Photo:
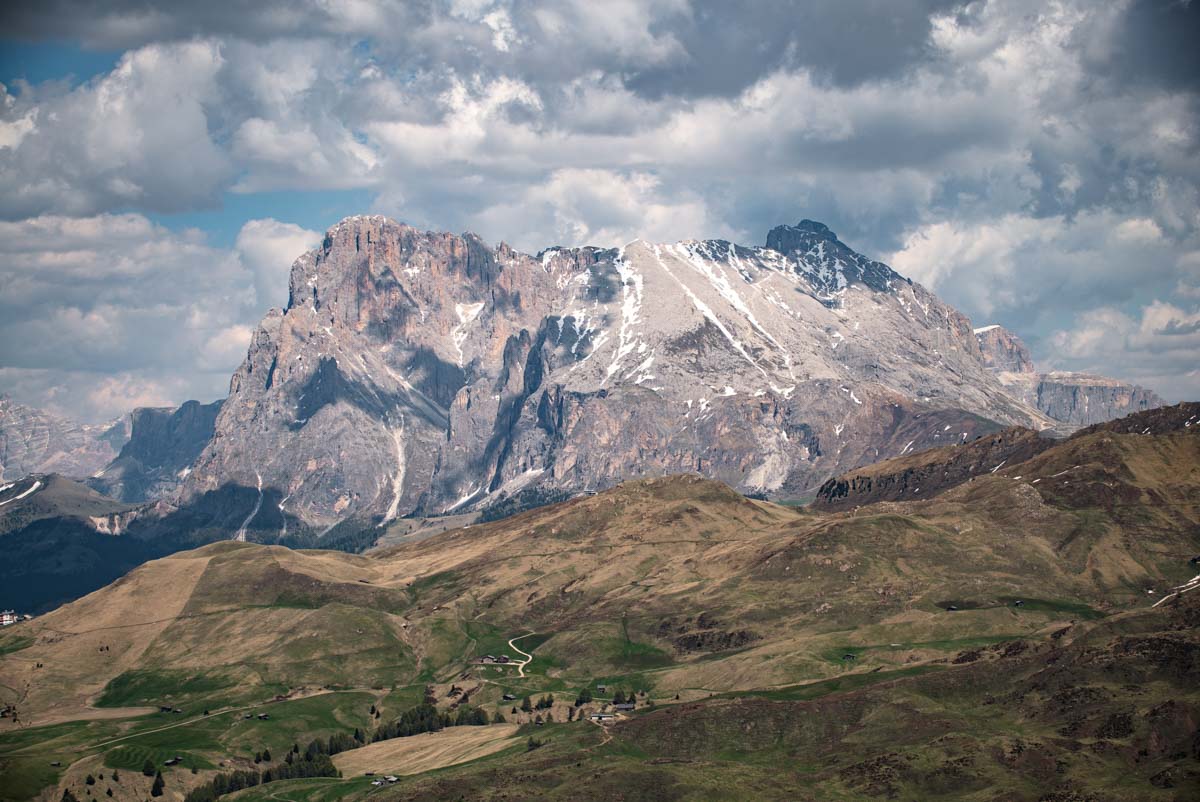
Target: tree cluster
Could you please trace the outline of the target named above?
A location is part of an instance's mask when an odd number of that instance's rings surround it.
[[[298,746],[288,753],[284,763],[268,768],[261,772],[240,770],[216,775],[212,780],[197,787],[185,796],[184,802],[212,802],[223,795],[262,784],[283,780],[317,777],[341,777],[328,754],[322,753],[328,743],[319,739],[310,744],[301,757]],[[315,744],[317,748],[309,753]]]
[[[628,695],[622,690],[619,689],[614,692],[613,700],[613,704],[636,703],[637,699],[637,694],[633,691],[629,691]]]
[[[372,742],[414,735],[426,732],[436,732],[448,727],[469,725],[474,726],[490,724],[489,716],[483,709],[469,706],[461,706],[454,712],[440,712],[433,705],[421,704],[406,711],[396,720],[383,725],[375,731]]]

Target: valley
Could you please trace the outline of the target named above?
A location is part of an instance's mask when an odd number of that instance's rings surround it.
[[[180,756],[164,773],[173,799],[224,771],[256,769],[255,753],[283,754],[316,738],[370,733],[427,703],[447,717],[478,709],[489,723],[396,738],[333,756],[344,777],[285,780],[236,792],[237,798],[512,798],[745,798],[882,798],[995,799],[995,788],[1012,787],[1012,799],[1037,799],[1046,787],[1097,799],[1109,785],[1135,784],[1138,799],[1173,799],[1198,783],[1197,745],[1200,594],[1171,594],[1194,579],[1200,546],[1200,408],[1193,404],[1156,410],[1094,428],[979,473],[964,472],[929,498],[875,501],[845,509],[782,506],[746,498],[722,484],[693,475],[626,481],[607,491],[357,555],[234,542],[217,543],[149,562],[104,589],[0,633],[0,704],[14,704],[20,722],[0,718],[0,772],[11,799],[86,797],[86,775],[117,768],[132,785],[113,789],[115,798],[142,798],[136,768]],[[399,759],[440,771],[405,780]],[[368,771],[398,773],[396,783],[373,786]],[[930,451],[920,464],[957,464]],[[616,693],[634,698],[632,709],[615,709]]]

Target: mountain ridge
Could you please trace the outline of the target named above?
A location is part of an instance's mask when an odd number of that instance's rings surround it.
[[[225,488],[272,495],[276,509],[251,504],[281,528],[318,535],[344,523],[360,528],[409,516],[513,508],[606,486],[632,476],[696,470],[749,492],[779,498],[805,498],[827,480],[862,465],[1018,425],[1062,431],[1162,402],[1155,394],[1101,377],[1038,372],[1020,338],[997,325],[974,328],[967,318],[885,264],[856,253],[823,224],[809,219],[769,230],[764,247],[701,239],[661,245],[637,240],[621,248],[547,248],[533,256],[465,234],[423,231],[378,215],[345,218],[292,267],[287,308],[269,312],[256,331],[225,402],[131,413],[122,451],[88,481],[91,486],[126,502],[165,500],[178,508]]]
[[[1053,422],[1008,395],[985,368],[969,321],[926,290],[845,246],[826,226],[809,221],[773,229],[767,241],[789,252],[712,240],[659,245],[638,240],[620,249],[554,247],[530,257],[501,244],[492,249],[476,236],[421,231],[379,216],[348,218],[330,229],[321,246],[293,266],[288,308],[269,313],[254,336],[247,360],[236,373],[213,440],[184,484],[183,497],[233,481],[253,488],[260,477],[290,499],[288,508],[311,526],[325,527],[351,514],[386,520],[398,515],[441,513],[489,505],[530,488],[554,486],[571,492],[602,487],[631,475],[669,473],[693,468],[747,490],[801,494],[837,470],[911,448],[936,444],[944,430],[979,434],[1012,422],[1047,427]],[[333,444],[349,461],[332,459]]]

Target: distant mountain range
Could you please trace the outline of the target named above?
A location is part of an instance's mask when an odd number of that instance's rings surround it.
[[[81,424],[58,415],[19,404],[4,394],[0,394],[0,481],[13,481],[34,473],[56,472],[78,478],[90,476],[110,463],[129,439],[131,426],[129,416],[103,424]]]
[[[1014,425],[1061,432],[1163,403],[1154,392],[1084,374],[1037,373],[1020,338],[997,326],[979,328],[928,290],[847,247],[824,225],[808,220],[771,229],[763,246],[747,247],[717,240],[656,244],[638,240],[620,249],[551,248],[533,256],[465,235],[421,231],[383,217],[352,217],[331,228],[319,248],[298,258],[292,270],[288,305],[264,318],[223,403],[137,411],[108,427],[84,427],[0,401],[0,448],[6,477],[57,471],[127,503],[165,500],[176,510],[228,493],[246,499],[242,531],[259,540],[373,526],[400,518],[484,510],[513,511],[635,477],[694,471],[749,493],[777,498],[807,497],[829,478],[887,458],[974,438]]]

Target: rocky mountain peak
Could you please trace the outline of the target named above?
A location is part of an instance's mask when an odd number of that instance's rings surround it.
[[[986,365],[989,369],[999,372],[1026,373],[1035,373],[1035,368],[1029,349],[1017,335],[1001,326],[994,324],[974,329]]]
[[[893,290],[897,282],[912,283],[886,265],[868,258],[856,252],[843,243],[829,227],[822,223],[804,218],[796,225],[781,225],[774,228],[767,234],[766,247],[794,260],[798,269],[809,277],[815,288],[829,301],[852,284],[862,284],[878,292],[887,292]]]

